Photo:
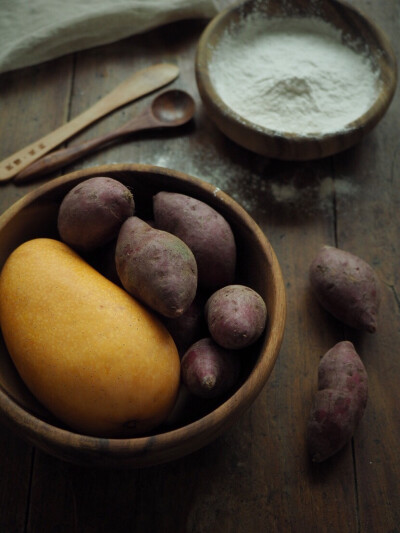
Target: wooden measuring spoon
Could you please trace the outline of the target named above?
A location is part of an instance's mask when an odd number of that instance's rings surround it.
[[[139,70],[124,81],[104,97],[99,100],[90,108],[45,136],[8,157],[0,162],[0,182],[9,180],[29,165],[43,156],[57,146],[100,118],[114,110],[132,101],[166,85],[174,80],[179,74],[179,69],[175,64],[161,63]]]
[[[40,159],[19,173],[13,180],[17,183],[21,183],[54,171],[71,162],[120,138],[139,131],[157,128],[166,128],[179,126],[188,122],[194,116],[195,106],[193,98],[186,91],[177,90],[169,90],[157,96],[143,112],[119,128],[109,133],[70,147],[58,150]]]

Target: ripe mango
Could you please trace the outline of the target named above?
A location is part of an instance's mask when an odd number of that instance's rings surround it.
[[[65,244],[53,239],[39,238],[25,242],[12,252],[4,265],[0,278],[0,324],[8,351],[23,381],[40,402],[69,427],[81,433],[99,436],[127,436],[145,433],[155,427],[167,417],[175,402],[180,382],[180,362],[176,346],[170,335],[155,315],[122,289],[105,278],[90,266]]]

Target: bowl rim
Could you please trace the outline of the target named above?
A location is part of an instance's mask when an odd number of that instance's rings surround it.
[[[268,343],[269,358],[259,357],[245,382],[225,401],[214,410],[197,420],[178,428],[164,431],[153,436],[142,436],[130,438],[113,438],[89,436],[53,425],[20,406],[0,385],[0,412],[5,422],[17,429],[25,439],[49,451],[54,455],[54,446],[61,449],[68,442],[70,448],[78,450],[100,448],[103,459],[117,454],[133,462],[132,466],[151,465],[166,461],[145,460],[146,450],[161,453],[176,444],[191,443],[189,452],[178,456],[186,455],[210,442],[210,438],[204,436],[205,430],[209,433],[211,428],[215,436],[232,424],[233,415],[238,416],[249,407],[261,391],[274,367],[283,338],[286,319],[286,294],[281,269],[274,251],[266,236],[251,216],[232,198],[220,189],[209,183],[185,173],[153,165],[141,164],[112,164],[85,168],[59,177],[38,187],[15,202],[0,217],[0,230],[11,221],[15,214],[31,205],[45,194],[66,184],[82,181],[96,175],[106,175],[111,172],[123,173],[132,172],[139,174],[154,173],[176,179],[178,183],[184,180],[194,186],[197,192],[201,190],[216,197],[223,204],[228,204],[230,209],[250,228],[263,248],[271,265],[271,273],[279,313],[275,312],[274,335],[265,336],[260,352],[265,352]],[[199,435],[203,437],[203,441],[193,442],[199,439]],[[220,419],[226,420],[224,424],[220,425]],[[67,460],[71,460],[67,453]]]
[[[394,96],[397,84],[397,60],[391,43],[385,32],[367,15],[361,10],[350,4],[345,0],[323,0],[328,4],[339,6],[343,9],[351,11],[354,16],[363,21],[379,46],[385,52],[390,65],[388,81],[382,84],[374,102],[370,108],[356,119],[346,125],[342,130],[316,134],[304,134],[271,129],[253,122],[238,113],[222,100],[215,88],[210,74],[209,47],[209,40],[220,32],[219,38],[223,36],[225,25],[229,25],[229,19],[235,15],[245,11],[249,6],[250,14],[252,5],[256,11],[259,0],[242,0],[225,8],[210,21],[204,30],[197,45],[195,63],[195,73],[200,95],[205,104],[213,110],[211,117],[215,119],[215,115],[221,114],[227,122],[236,127],[248,131],[251,135],[272,137],[276,142],[285,144],[289,142],[294,145],[311,145],[316,142],[323,143],[338,140],[346,149],[348,143],[358,130],[363,135],[370,131],[379,121],[387,110]],[[382,71],[379,67],[379,75],[381,79]],[[316,15],[322,20],[322,16]]]

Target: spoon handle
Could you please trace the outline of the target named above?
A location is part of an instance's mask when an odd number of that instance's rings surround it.
[[[96,138],[77,145],[55,151],[31,164],[14,177],[14,182],[17,184],[21,184],[30,181],[34,178],[38,178],[53,171],[60,169],[63,166],[73,162],[103,145],[108,141],[99,142],[99,138]]]
[[[76,117],[45,136],[8,157],[0,163],[0,182],[9,180],[29,165],[43,156],[57,146],[103,116],[120,107],[173,81],[179,74],[179,68],[173,64],[161,63],[138,71],[91,107]]]
[[[14,182],[18,184],[24,183],[33,179],[57,170],[66,165],[71,163],[88,154],[112,142],[119,138],[128,134],[162,125],[152,114],[147,108],[144,112],[133,119],[126,124],[111,132],[94,138],[73,146],[57,150],[38,160],[27,167],[15,176]]]

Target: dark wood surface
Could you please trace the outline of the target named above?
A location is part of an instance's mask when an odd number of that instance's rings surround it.
[[[189,90],[198,104],[194,123],[175,132],[149,133],[133,137],[68,167],[65,171],[106,163],[133,162],[154,164],[180,170],[207,180],[231,195],[250,213],[270,239],[281,265],[287,288],[288,316],[284,342],[273,374],[257,400],[229,431],[205,448],[185,458],[160,466],[137,470],[112,470],[85,468],[67,464],[36,450],[5,428],[0,426],[0,532],[70,533],[181,532],[343,532],[394,533],[400,531],[400,413],[399,406],[400,346],[400,215],[399,90],[385,118],[360,144],[340,155],[317,162],[285,163],[257,156],[233,144],[215,128],[200,104],[194,76],[195,46],[206,23],[198,21],[176,23],[120,42],[69,56],[42,65],[0,75],[0,155],[2,159],[77,115],[135,70],[163,60],[177,63],[181,70],[180,78],[170,86]],[[352,442],[343,451],[322,465],[310,465],[305,446],[305,427],[316,382],[316,369],[320,356],[342,338],[352,340],[363,359],[369,375],[370,393],[366,412]],[[360,334],[348,329],[323,312],[310,293],[307,268],[322,243],[333,244],[361,256],[375,267],[383,286],[379,328],[375,334]],[[388,35],[399,58],[400,52],[398,41],[400,1],[353,0],[352,4],[363,9]],[[150,100],[145,98],[116,112],[77,136],[76,140],[88,139],[123,124]],[[0,212],[42,182],[16,187],[12,182],[0,186]]]

